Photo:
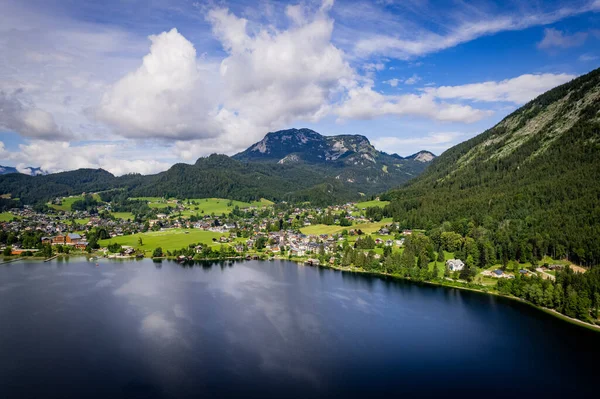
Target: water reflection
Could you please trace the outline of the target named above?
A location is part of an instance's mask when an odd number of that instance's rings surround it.
[[[559,393],[563,386],[587,387],[593,372],[582,366],[587,353],[600,353],[597,336],[513,302],[463,291],[309,267],[284,261],[200,262],[97,260],[98,264],[74,258],[70,262],[26,263],[0,269],[0,387],[10,386],[14,397],[35,397],[56,391],[58,397],[127,397],[136,393],[145,397],[250,396],[337,397],[374,396],[401,392],[410,397],[426,388],[442,396],[462,392],[465,374],[474,390],[493,397],[488,388],[489,375],[512,381],[502,389],[503,395],[523,393],[524,387],[535,386],[538,393]],[[529,371],[551,369],[562,375],[560,383]],[[56,360],[66,363],[69,373],[63,373]],[[569,340],[571,347],[558,344]]]

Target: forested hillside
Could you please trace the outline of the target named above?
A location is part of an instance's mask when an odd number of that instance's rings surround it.
[[[494,247],[494,252],[500,259],[535,260],[546,254],[556,257],[565,257],[585,265],[594,265],[600,262],[600,68],[545,93],[511,114],[493,128],[448,150],[435,160],[425,173],[399,189],[390,192],[385,196],[392,201],[384,212],[412,228],[431,228],[446,223],[442,229],[462,230],[463,235],[477,231],[477,235],[485,234]]]

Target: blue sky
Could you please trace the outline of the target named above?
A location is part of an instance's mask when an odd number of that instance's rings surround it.
[[[82,0],[0,0],[0,52],[0,164],[23,168],[31,165],[54,171],[98,166],[114,173],[156,173],[176,162],[192,162],[213,152],[233,154],[261,139],[268,131],[306,126],[324,134],[364,134],[381,150],[406,156],[423,149],[438,153],[485,130],[518,107],[543,92],[600,66],[600,0],[514,2],[388,1],[280,1],[110,0],[101,2]]]

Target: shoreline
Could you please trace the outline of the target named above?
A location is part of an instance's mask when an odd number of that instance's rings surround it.
[[[520,298],[474,287],[469,287],[462,285],[467,283],[456,281],[456,285],[442,282],[430,281],[415,281],[408,277],[403,277],[387,273],[368,271],[354,268],[352,269],[326,264],[316,266],[306,265],[305,260],[297,259],[290,260],[286,257],[279,257],[275,256],[273,260],[281,260],[293,262],[305,266],[327,269],[348,273],[356,273],[379,278],[388,278],[410,282],[414,284],[424,284],[439,287],[460,289],[486,295],[491,295],[516,301],[534,308],[568,323],[600,333],[600,325],[593,324],[567,316],[553,309],[542,307]],[[83,254],[58,254],[49,259],[45,259],[38,257],[16,257],[6,260],[4,258],[0,261],[0,265],[7,264],[21,260],[36,260],[46,262],[59,258],[80,257],[90,258],[99,255]],[[102,256],[98,258],[111,260],[126,259],[136,260],[137,259],[164,260],[174,261],[178,263],[177,258],[171,257],[166,257],[154,258],[150,257],[138,258],[134,256],[108,257]],[[245,256],[238,257],[218,258],[208,258],[196,260],[189,260],[182,262],[198,262],[213,261],[213,262],[238,260],[245,261]],[[271,260],[265,259],[258,259],[258,261],[268,262]]]
[[[410,278],[386,273],[368,271],[356,269],[348,269],[337,266],[328,265],[310,266],[301,261],[294,261],[307,266],[334,270],[342,272],[365,274],[375,277],[381,278],[382,277],[405,281],[408,281],[414,284],[425,284],[439,287],[460,289],[486,295],[491,295],[516,301],[527,305],[564,321],[595,332],[600,332],[600,325],[593,324],[567,316],[555,310],[536,305],[519,297],[505,295],[500,293],[476,288],[457,285],[445,284],[443,282],[427,281],[414,281]]]

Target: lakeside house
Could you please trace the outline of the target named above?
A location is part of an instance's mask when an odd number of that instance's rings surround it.
[[[66,245],[73,246],[78,249],[85,249],[88,244],[79,234],[75,233],[69,233],[65,235],[61,234],[55,236],[49,237],[42,237],[41,240],[42,244],[47,245]]]
[[[464,267],[464,263],[459,259],[451,259],[446,262],[446,265],[451,272],[464,270],[463,269]]]

